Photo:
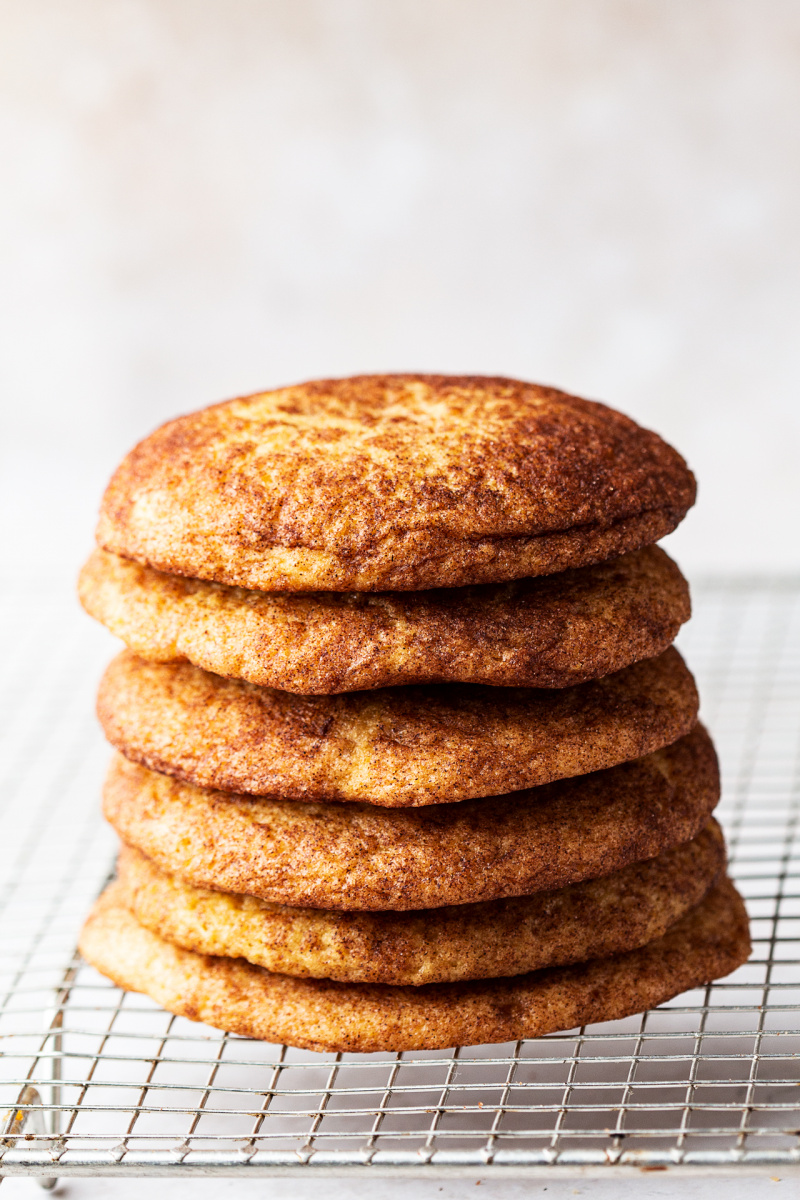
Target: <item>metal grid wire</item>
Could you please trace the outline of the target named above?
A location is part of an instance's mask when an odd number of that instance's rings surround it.
[[[75,933],[110,867],[115,841],[98,816],[98,792],[106,754],[92,717],[92,692],[111,645],[64,601],[43,592],[7,596],[2,630],[12,632],[4,655],[2,817],[0,1040],[0,1107],[8,1107],[0,1168],[6,1174],[174,1174],[188,1171],[250,1174],[309,1170],[436,1170],[436,1166],[514,1169],[581,1165],[683,1167],[800,1163],[800,848],[797,843],[800,706],[800,584],[726,581],[695,588],[695,616],[680,642],[702,688],[704,717],[717,738],[725,778],[721,814],[728,834],[732,868],[753,917],[754,953],[751,962],[723,981],[689,993],[645,1015],[514,1044],[398,1054],[338,1055],[298,1051],[231,1036],[168,1014],[143,996],[122,993],[74,957]]]

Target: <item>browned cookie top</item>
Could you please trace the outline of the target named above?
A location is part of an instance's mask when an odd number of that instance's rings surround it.
[[[196,785],[234,792],[307,800],[358,801],[390,807],[424,806],[505,793],[612,766],[676,741],[696,723],[698,700],[694,681],[677,650],[672,647],[657,658],[636,663],[610,676],[558,691],[454,684],[384,689],[347,695],[304,697],[214,675],[182,662],[151,664],[125,651],[109,664],[99,690],[98,713],[107,737],[128,758]]]
[[[297,594],[254,591],[162,572],[106,551],[95,550],[81,573],[78,590],[84,607],[143,658],[153,661],[183,659],[214,673],[301,694],[328,694],[414,683],[457,682],[509,686],[564,687],[609,674],[666,650],[690,614],[689,589],[679,569],[658,546],[650,546],[605,562],[552,575],[470,587],[387,593],[323,592]]]
[[[104,790],[104,813],[123,839],[168,872],[197,886],[252,895],[293,906],[369,910],[430,908],[529,894],[606,874],[693,838],[704,826],[719,797],[719,776],[713,744],[699,725],[674,745],[611,769],[507,795],[407,810],[360,804],[319,804],[241,796],[196,788],[114,756]]]
[[[97,542],[106,549],[165,571],[261,590],[408,590],[489,582],[550,573],[593,562],[649,544],[675,528],[695,499],[695,482],[683,459],[660,438],[611,408],[548,388],[503,378],[411,375],[387,375],[316,381],[226,402],[172,421],[145,439],[127,456],[110,482],[102,506]]]

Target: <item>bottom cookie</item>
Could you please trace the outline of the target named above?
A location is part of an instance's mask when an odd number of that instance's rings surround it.
[[[742,899],[726,878],[663,936],[637,950],[572,966],[548,969],[510,978],[426,985],[419,987],[343,983],[273,974],[244,960],[213,957],[175,947],[140,925],[120,900],[120,889],[113,883],[97,901],[80,937],[80,950],[86,960],[124,989],[146,993],[172,1012],[236,1033],[313,1050],[370,1052],[444,1048],[530,1038],[589,1023],[617,1019],[657,1005],[686,990],[730,973],[748,958],[750,945],[747,916]]]

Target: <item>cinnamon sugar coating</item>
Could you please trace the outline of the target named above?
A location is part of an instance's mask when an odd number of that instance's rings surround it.
[[[242,959],[211,957],[175,947],[143,927],[122,903],[117,885],[111,885],[95,905],[80,937],[80,950],[88,962],[125,989],[147,993],[168,1010],[219,1028],[272,1042],[325,1051],[393,1051],[507,1042],[621,1017],[658,1005],[687,990],[728,974],[746,960],[750,951],[748,920],[742,899],[726,878],[660,938],[630,952],[508,978],[410,987],[304,979],[271,973]]]
[[[385,689],[348,695],[303,697],[213,675],[185,663],[151,664],[123,651],[107,668],[98,695],[98,714],[107,738],[129,759],[197,786],[233,792],[314,801],[357,801],[389,807],[415,807],[506,793],[612,766],[670,744],[689,731],[696,722],[698,702],[694,680],[677,651],[672,647],[657,658],[635,664],[611,676],[558,691],[496,688],[455,684]]]
[[[288,905],[328,909],[402,910],[439,907],[529,894],[604,875],[693,838],[703,828],[719,797],[719,775],[713,744],[703,728],[699,726],[672,746],[610,769],[506,795],[419,808],[400,809],[364,804],[311,803],[251,797],[193,787],[114,756],[104,789],[104,813],[123,841],[137,848],[162,869],[195,886],[250,895]]]
[[[305,593],[260,592],[161,572],[103,550],[95,550],[80,574],[79,595],[86,610],[123,640],[134,653],[151,661],[185,660],[214,673],[300,694],[328,694],[399,685],[442,682],[480,683],[498,686],[566,687],[609,674],[666,650],[690,614],[689,589],[679,569],[659,547],[651,546],[603,563],[546,576],[471,587],[408,592],[327,592]]]
[[[123,902],[145,927],[175,945],[205,954],[244,958],[271,971],[295,976],[419,986],[423,984],[511,975],[625,951],[656,939],[700,901],[725,869],[725,846],[720,827],[712,820],[695,838],[652,858],[599,878],[531,896],[408,912],[343,912],[276,905],[253,897],[195,888],[162,871],[137,850],[122,846],[117,868]]]
[[[132,449],[115,473],[103,498],[97,536],[100,547],[166,572],[264,591],[383,591],[462,586],[552,573],[602,560],[655,542],[676,527],[695,499],[695,480],[680,455],[656,435],[611,408],[548,388],[505,378],[428,375],[377,375],[316,381],[233,400],[169,422]]]

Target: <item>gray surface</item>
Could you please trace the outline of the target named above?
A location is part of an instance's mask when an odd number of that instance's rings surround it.
[[[476,1200],[573,1200],[577,1196],[590,1200],[660,1200],[664,1198],[686,1200],[709,1200],[709,1178],[676,1177],[673,1173],[639,1172],[624,1180],[617,1175],[604,1179],[570,1176],[565,1178],[497,1180],[477,1172],[470,1178],[455,1180],[380,1180],[380,1200],[464,1200],[472,1195]],[[72,1179],[62,1182],[52,1195],[70,1200],[130,1200],[220,1200],[319,1200],[321,1181],[304,1179],[274,1180],[119,1179],[110,1180],[98,1179]],[[773,1172],[756,1177],[738,1178],[725,1174],[725,1200],[786,1200],[797,1193],[797,1178]],[[374,1200],[376,1184],[373,1179],[324,1180],[324,1200]],[[32,1179],[7,1179],[2,1200],[43,1200],[43,1193]]]
[[[241,1181],[255,1171],[292,1170],[295,1179],[274,1187],[312,1186],[311,1171],[350,1167],[358,1175],[402,1167],[417,1177],[423,1196],[442,1167],[441,1188],[458,1185],[443,1172],[458,1169],[488,1185],[501,1168],[547,1170],[529,1183],[563,1185],[563,1172],[589,1165],[611,1171],[626,1165],[758,1172],[778,1178],[800,1160],[800,977],[800,856],[794,838],[798,812],[797,734],[800,703],[800,589],[754,583],[696,588],[696,615],[681,641],[704,696],[704,715],[717,738],[724,767],[725,793],[721,812],[729,834],[733,869],[754,917],[753,961],[720,984],[684,995],[652,1014],[520,1044],[401,1055],[314,1055],[234,1038],[165,1014],[144,997],[123,994],[80,964],[69,994],[63,992],[63,1058],[52,1033],[55,995],[71,959],[76,929],[110,866],[114,840],[98,819],[97,792],[106,754],[91,717],[93,686],[109,643],[41,588],[7,597],[3,733],[4,871],[3,914],[3,1102],[13,1106],[25,1079],[35,1082],[48,1106],[53,1061],[62,1064],[60,1141],[21,1140],[2,1157],[4,1170],[85,1174],[97,1170],[130,1176],[145,1169],[170,1176],[189,1170],[237,1172]]]
[[[590,1200],[660,1200],[664,1198],[686,1200],[709,1200],[708,1178],[676,1177],[675,1173],[640,1172],[624,1180],[617,1175],[604,1179],[570,1176],[565,1178],[497,1180],[477,1172],[470,1178],[455,1180],[380,1180],[380,1200],[464,1200],[472,1195],[476,1200],[573,1200],[577,1196]],[[120,1179],[109,1180],[99,1179],[72,1179],[62,1182],[52,1195],[70,1200],[140,1200],[220,1200],[319,1200],[321,1181],[304,1179],[272,1180]],[[786,1200],[797,1193],[797,1178],[773,1173],[739,1179],[726,1174],[724,1181],[725,1200]],[[324,1200],[374,1200],[376,1184],[373,1179],[324,1180]],[[43,1200],[43,1193],[32,1179],[7,1179],[2,1200]]]

